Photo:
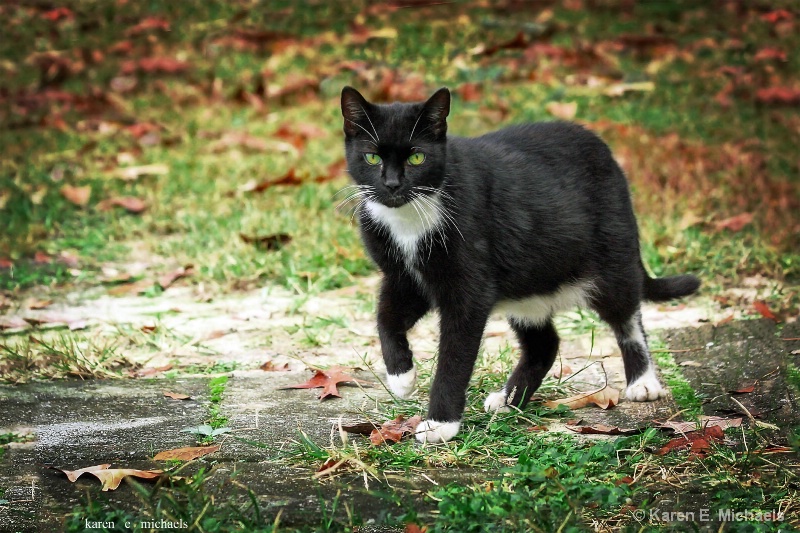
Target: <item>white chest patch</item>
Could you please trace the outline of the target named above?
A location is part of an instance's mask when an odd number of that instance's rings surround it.
[[[442,222],[438,195],[431,195],[424,200],[416,199],[398,208],[391,208],[374,201],[367,201],[366,206],[371,219],[387,229],[393,241],[407,266],[411,269],[416,255],[419,243],[425,235],[437,229]]]
[[[493,311],[504,313],[519,322],[532,325],[543,324],[554,314],[563,311],[586,305],[593,286],[589,280],[560,286],[555,292],[545,295],[539,295],[520,300],[505,300],[498,303]]]

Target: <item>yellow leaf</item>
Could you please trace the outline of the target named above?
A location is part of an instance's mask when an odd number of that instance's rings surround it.
[[[608,386],[606,386],[596,391],[588,393],[583,393],[567,398],[545,402],[546,407],[554,408],[561,404],[566,405],[571,409],[579,409],[593,404],[603,409],[608,409],[618,404],[619,400],[620,391]]]

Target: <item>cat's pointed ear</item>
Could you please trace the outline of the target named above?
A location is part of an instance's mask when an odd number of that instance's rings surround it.
[[[434,136],[439,137],[445,134],[447,130],[447,116],[449,115],[451,98],[449,90],[445,87],[442,87],[433,94],[425,103],[423,109],[423,116],[430,126],[430,130]]]
[[[349,86],[345,86],[342,91],[341,96],[341,108],[344,119],[344,132],[349,137],[355,136],[360,130],[360,122],[363,122],[366,117],[366,109],[369,105],[365,98],[355,89]]]

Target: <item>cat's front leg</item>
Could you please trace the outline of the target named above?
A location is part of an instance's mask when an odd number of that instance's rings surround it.
[[[441,324],[439,354],[435,376],[431,389],[428,416],[417,428],[416,436],[419,441],[432,443],[445,442],[451,439],[458,433],[466,401],[466,393],[480,346],[483,333],[491,308],[467,303],[457,306],[440,306]]]
[[[377,318],[378,328],[384,362],[387,370],[387,384],[392,393],[398,397],[407,398],[414,389],[416,381],[416,371],[406,332],[430,309],[430,304],[419,289],[414,280],[405,275],[393,275],[387,274],[382,281],[378,302]]]

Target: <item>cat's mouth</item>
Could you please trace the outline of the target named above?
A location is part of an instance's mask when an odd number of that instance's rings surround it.
[[[394,194],[392,195],[388,195],[382,198],[381,201],[385,206],[392,208],[397,208],[404,205],[409,202],[403,195],[399,194]]]

